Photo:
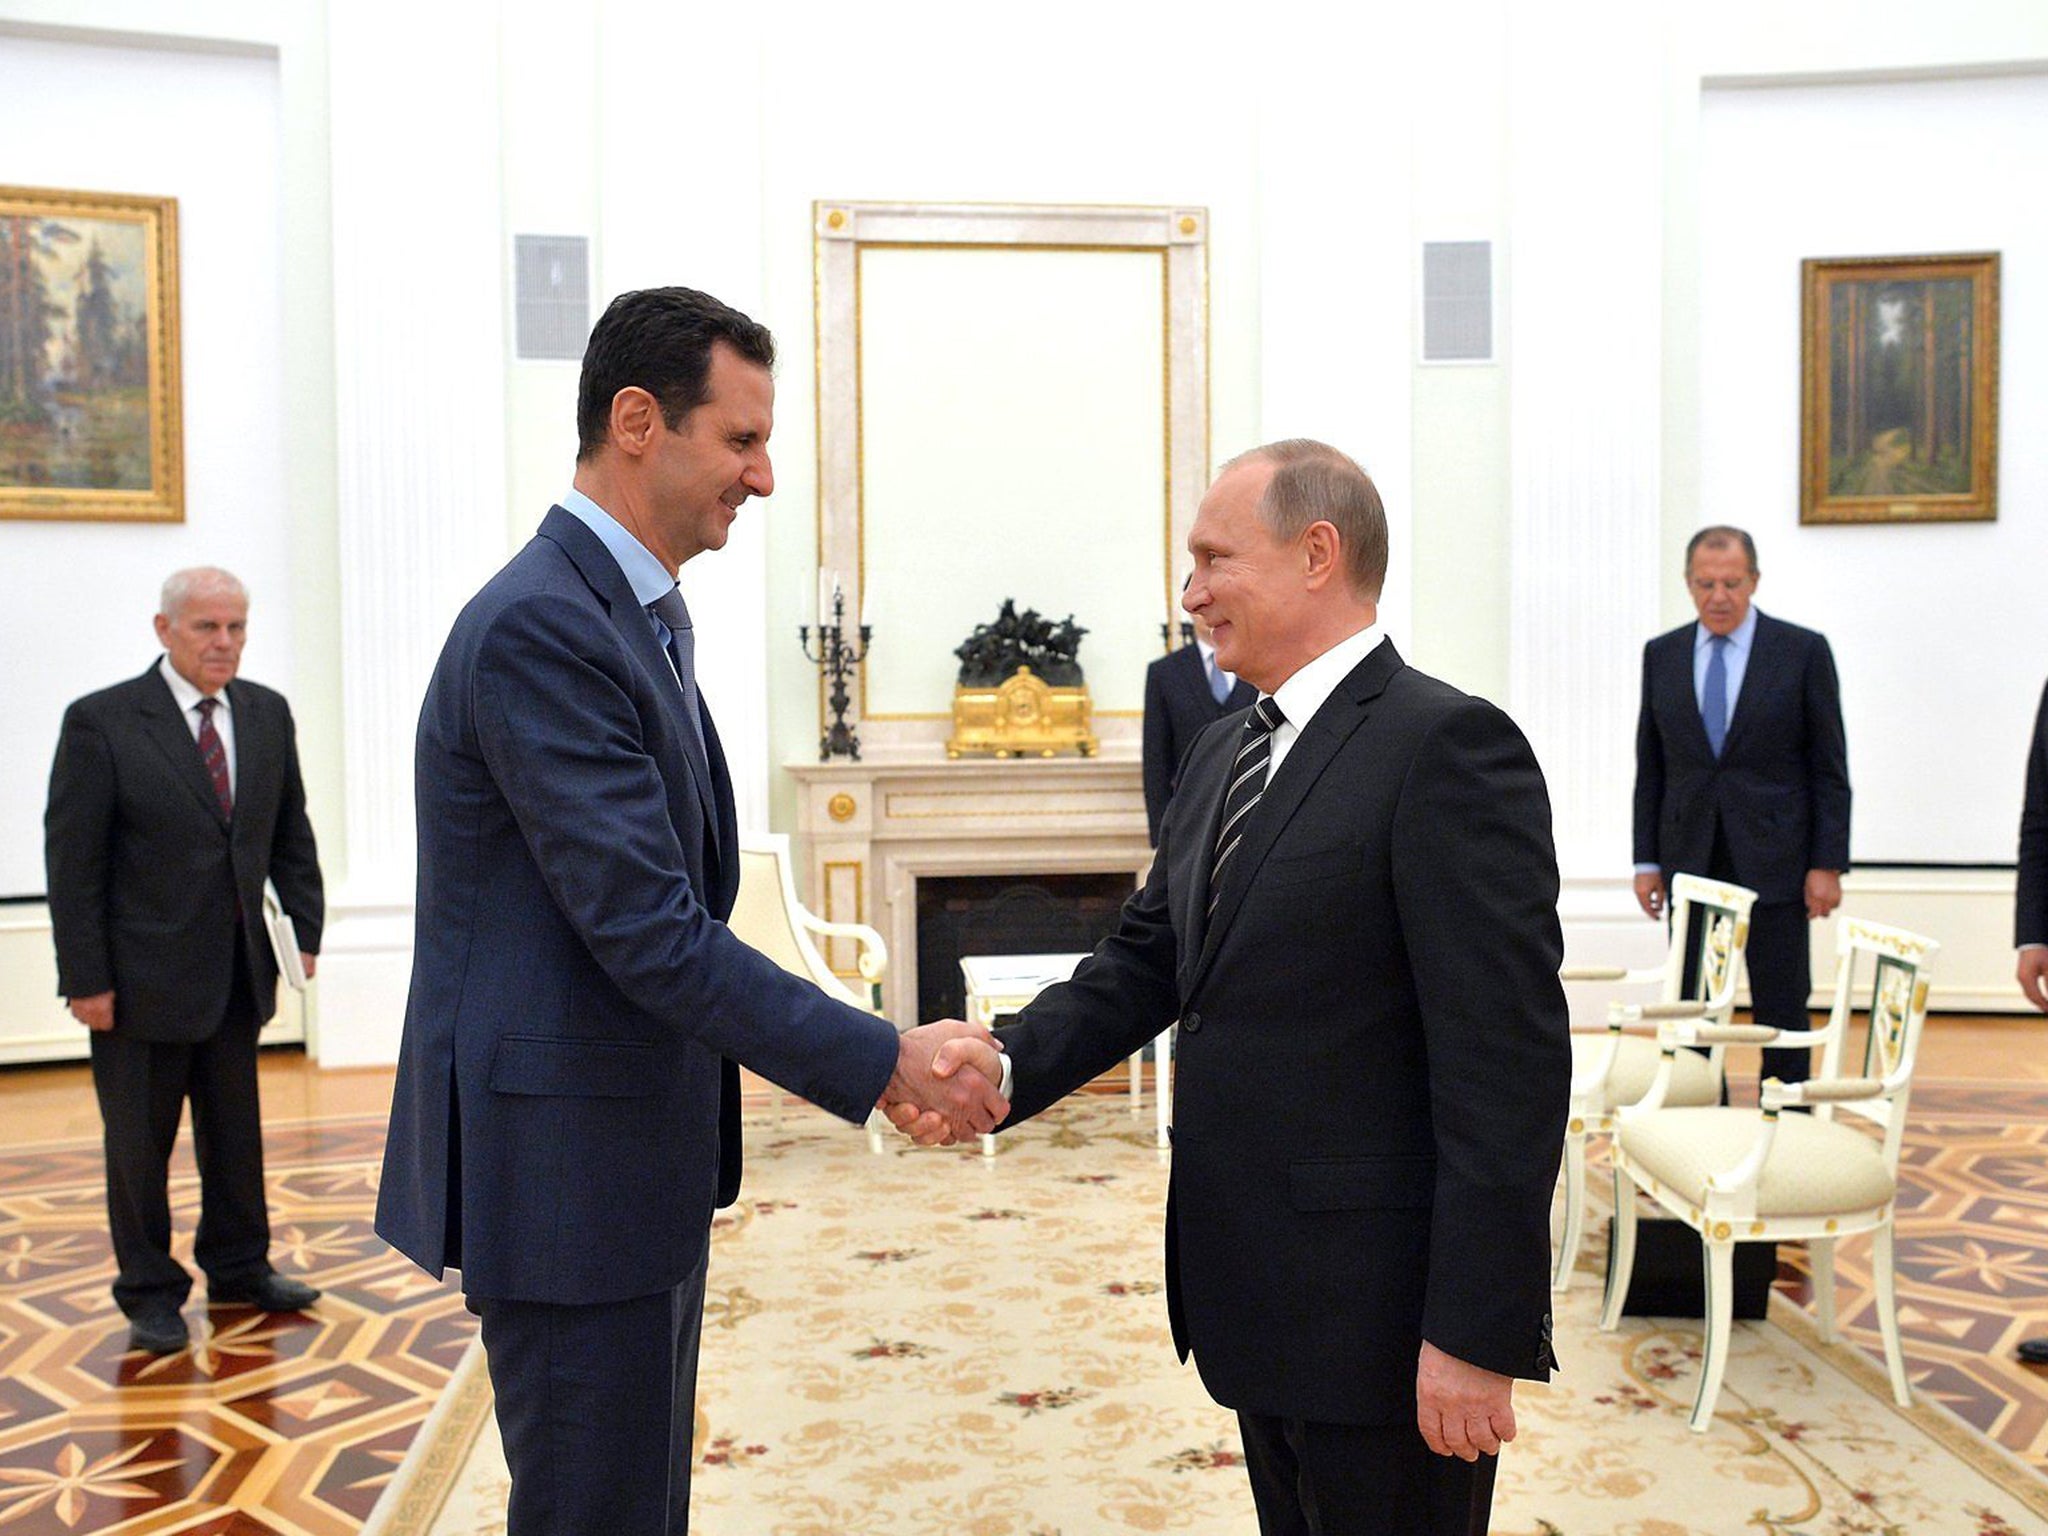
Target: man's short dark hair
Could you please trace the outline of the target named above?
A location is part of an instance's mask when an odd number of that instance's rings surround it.
[[[1756,575],[1759,569],[1755,543],[1747,531],[1731,525],[1713,525],[1701,529],[1691,537],[1685,550],[1684,571],[1689,575],[1695,552],[1702,547],[1718,548],[1739,545],[1745,554],[1750,575]]]
[[[768,370],[775,366],[774,338],[765,326],[707,294],[680,286],[623,292],[611,302],[592,331],[583,360],[578,395],[578,462],[588,460],[607,442],[612,401],[621,389],[637,386],[653,395],[670,430],[708,397],[708,375],[714,346],[723,341],[745,360]]]

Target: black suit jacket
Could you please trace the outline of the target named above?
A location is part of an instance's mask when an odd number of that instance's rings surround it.
[[[277,692],[240,678],[226,685],[235,738],[235,802],[232,820],[223,819],[191,730],[155,663],[142,676],[75,701],[64,715],[46,812],[46,866],[60,995],[75,998],[115,991],[115,1031],[142,1041],[188,1042],[208,1038],[221,1023],[233,977],[238,900],[250,986],[260,1020],[274,1013],[276,968],[262,923],[263,882],[272,879],[307,953],[318,953],[324,916],[323,892],[288,704]]]
[[[428,688],[417,732],[416,786],[419,863],[415,956],[376,1218],[377,1233],[433,1274],[458,1266],[467,1294],[507,1300],[589,1305],[648,1295],[678,1285],[703,1261],[713,1207],[735,1199],[741,1178],[737,1060],[848,1120],[864,1121],[896,1064],[896,1033],[887,1022],[835,1001],[744,944],[725,925],[739,887],[732,790],[709,710],[700,703],[701,755],[673,672],[619,564],[588,526],[557,506],[534,537],[457,617]]]
[[[1209,731],[1188,758],[1146,885],[1126,904],[1119,928],[1065,985],[1047,990],[1002,1035],[1014,1062],[1012,1121],[1034,1114],[1180,1018],[1173,1158],[1166,1233],[1168,1302],[1175,1340],[1219,1403],[1243,1410],[1357,1425],[1413,1422],[1418,1347],[1424,1338],[1457,1357],[1512,1376],[1542,1377],[1551,1366],[1547,1222],[1567,1109],[1570,1057],[1549,807],[1541,773],[1521,732],[1498,710],[1407,667],[1385,642],[1355,668],[1301,732],[1250,819],[1210,922],[1204,919],[1213,845],[1237,731]]]
[[[1756,890],[1762,902],[1800,902],[1808,870],[1848,871],[1851,794],[1836,669],[1824,636],[1760,612],[1752,650],[1718,761],[1709,747],[1693,683],[1693,657],[1697,625],[1689,622],[1645,645],[1634,802],[1634,861],[1659,866],[1667,879],[1679,872],[1708,873],[1718,819],[1739,882]]]
[[[2048,943],[2048,687],[2044,689],[2028,760],[2016,884],[2016,945]]]
[[[1218,718],[1246,710],[1256,701],[1257,691],[1240,678],[1225,702],[1219,705],[1212,694],[1197,645],[1185,644],[1148,665],[1143,714],[1142,765],[1149,838],[1156,847],[1164,813],[1178,780],[1181,765],[1197,736]]]

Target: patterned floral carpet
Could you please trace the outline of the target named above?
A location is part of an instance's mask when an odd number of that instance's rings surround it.
[[[1165,1162],[1121,1098],[1080,1098],[1010,1138],[999,1158],[900,1147],[877,1159],[858,1132],[805,1109],[751,1115],[747,1201],[720,1218],[708,1299],[694,1528],[706,1533],[978,1532],[978,1536],[1077,1536],[1096,1531],[1247,1532],[1254,1528],[1231,1421],[1174,1360],[1166,1332],[1158,1256]],[[361,1117],[271,1127],[269,1145],[279,1266],[327,1288],[308,1315],[188,1307],[197,1347],[160,1361],[129,1353],[110,1299],[98,1148],[58,1143],[0,1154],[0,1533],[174,1532],[213,1536],[334,1536],[370,1525],[381,1536],[501,1532],[505,1479],[461,1301],[382,1248],[368,1229],[382,1119]],[[1814,1344],[1795,1305],[1738,1332],[1717,1424],[1705,1438],[1686,1433],[1697,1329],[1635,1320],[1611,1337],[1593,1329],[1598,1282],[1583,1279],[1560,1308],[1561,1378],[1521,1396],[1524,1431],[1503,1465],[1495,1528],[1506,1536],[1668,1536],[1760,1530],[1788,1536],[2048,1532],[2048,1390],[2009,1356],[2012,1339],[2048,1330],[2047,1090],[1930,1083],[1916,1097],[1901,1238],[1903,1313],[1921,1407],[1896,1411],[1869,1354]],[[1839,1262],[1850,1337],[1875,1351],[1858,1243]],[[2031,1461],[2023,1469],[1961,1426],[1951,1408]],[[185,1168],[173,1196],[188,1234],[197,1190]]]

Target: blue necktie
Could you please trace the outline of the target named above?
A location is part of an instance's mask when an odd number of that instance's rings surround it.
[[[1716,760],[1721,756],[1727,733],[1728,717],[1726,654],[1729,637],[1714,634],[1710,639],[1710,654],[1704,682],[1701,706],[1702,717],[1710,748]]]
[[[702,746],[696,682],[694,674],[694,631],[686,603],[678,587],[648,606],[648,610],[667,634],[665,646],[682,690],[687,720],[701,752]]]
[[[1210,686],[1213,697],[1219,706],[1227,701],[1233,689],[1233,682],[1216,662],[1213,655],[1206,660],[1210,675]]]

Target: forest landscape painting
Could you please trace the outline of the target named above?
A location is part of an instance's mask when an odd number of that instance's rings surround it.
[[[181,521],[183,512],[177,320],[176,204],[169,198],[0,187],[0,517]]]
[[[1998,256],[1994,254],[1811,260],[1802,263],[1804,299],[1801,521],[1808,523],[1995,519],[1996,515]]]

